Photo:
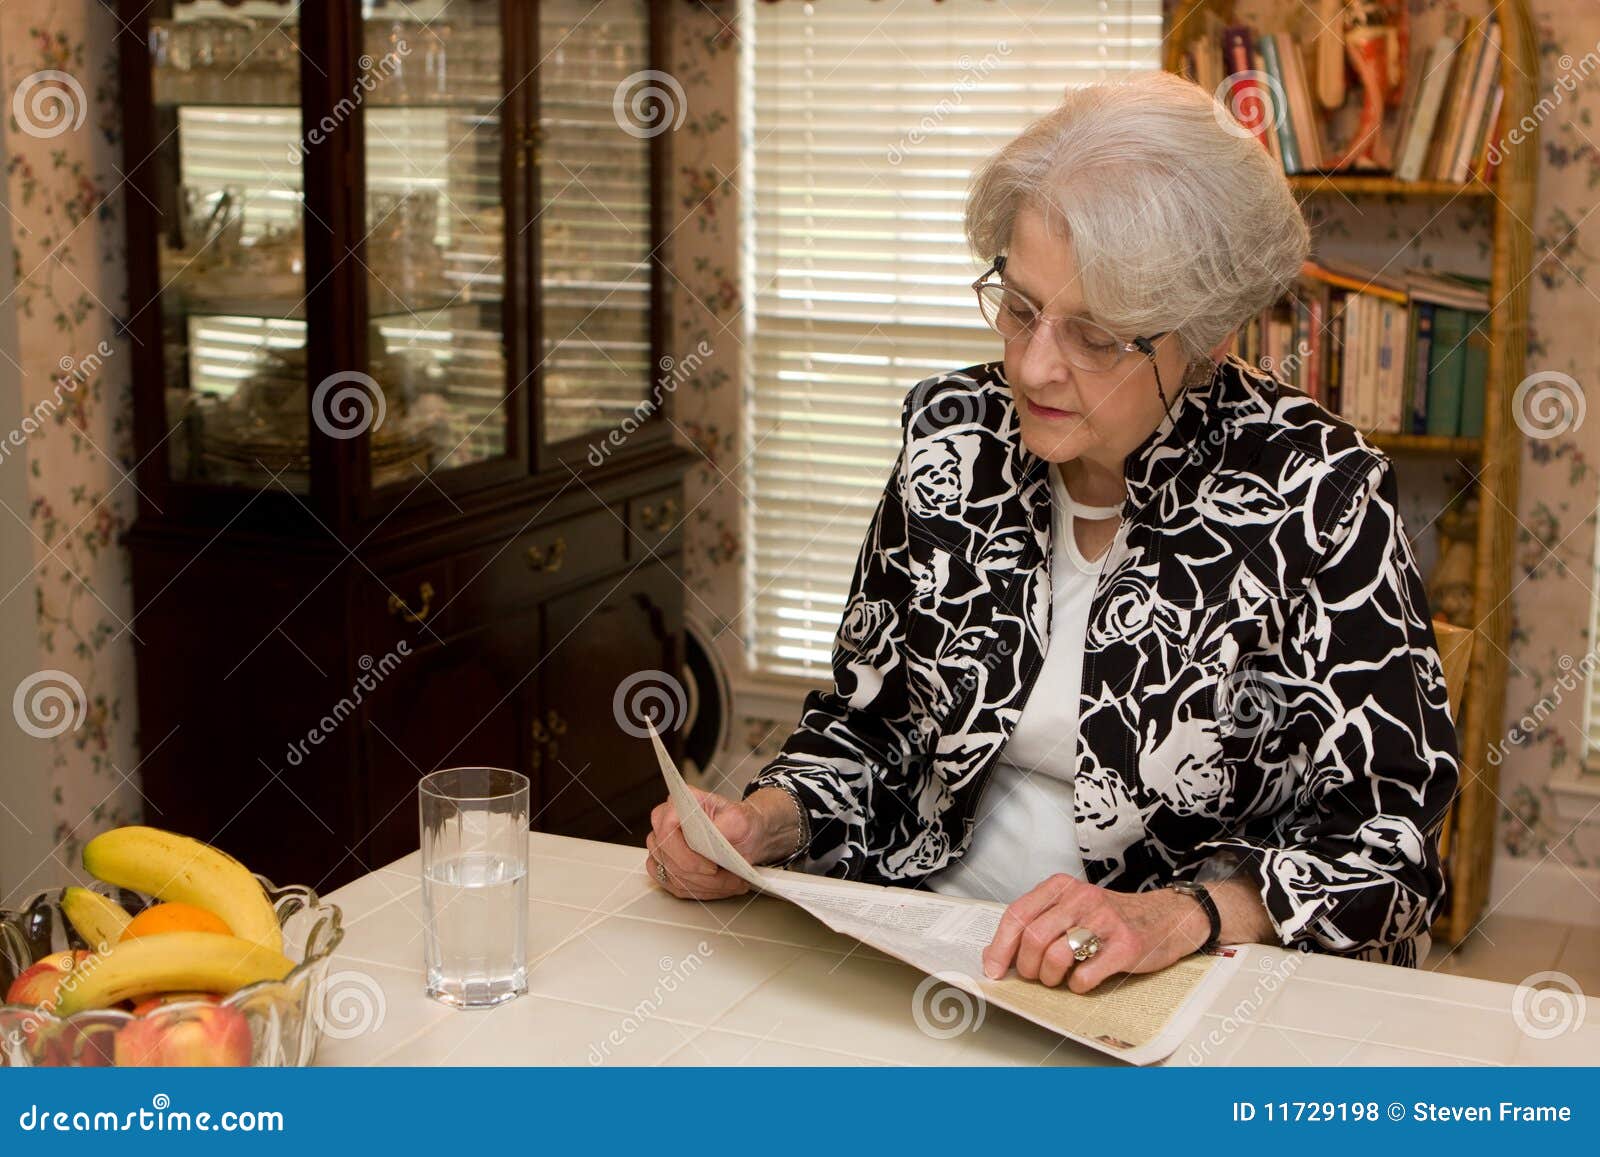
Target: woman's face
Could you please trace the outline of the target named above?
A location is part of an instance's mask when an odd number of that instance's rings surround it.
[[[1127,351],[1110,371],[1088,373],[1068,360],[1057,340],[1058,326],[1038,326],[1031,338],[1025,334],[1005,343],[1004,366],[1018,405],[1022,441],[1033,454],[1056,463],[1080,458],[1121,476],[1124,459],[1161,423],[1165,410],[1148,356]],[[1024,208],[1014,223],[1003,278],[1006,285],[1029,299],[1047,320],[1075,314],[1093,319],[1082,296],[1077,263],[1071,241],[1048,231],[1041,212]],[[1186,363],[1175,334],[1166,334],[1154,342],[1163,391],[1175,407]],[[1129,342],[1137,335],[1116,333],[1119,342]]]

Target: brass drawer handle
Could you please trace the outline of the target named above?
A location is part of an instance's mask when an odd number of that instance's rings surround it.
[[[640,517],[645,528],[654,533],[664,533],[671,529],[677,516],[679,507],[676,499],[668,498],[662,502],[659,510],[652,504],[646,504],[642,507]]]
[[[566,734],[568,729],[567,722],[554,709],[550,709],[547,716],[549,730],[552,735],[559,736]]]
[[[536,719],[532,724],[531,731],[531,736],[534,742],[541,744],[547,741],[550,737],[550,733],[540,721]]]
[[[420,607],[414,612],[399,595],[391,592],[387,605],[388,613],[392,616],[398,616],[408,622],[421,623],[428,617],[435,592],[431,582],[424,581],[419,585]]]
[[[547,573],[554,573],[562,569],[567,549],[564,537],[557,537],[553,545],[547,549],[539,546],[529,547],[526,553],[527,561],[530,568]]]

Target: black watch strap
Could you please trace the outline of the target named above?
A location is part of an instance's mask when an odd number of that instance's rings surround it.
[[[1190,896],[1198,902],[1206,913],[1210,926],[1207,940],[1198,951],[1209,954],[1219,946],[1222,922],[1220,912],[1205,885],[1190,881],[1182,881],[1174,884],[1174,890],[1182,894]]]

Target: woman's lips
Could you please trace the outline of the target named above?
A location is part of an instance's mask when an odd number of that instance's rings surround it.
[[[1031,415],[1046,420],[1058,420],[1081,417],[1079,412],[1059,409],[1042,405],[1030,399],[1026,402]]]

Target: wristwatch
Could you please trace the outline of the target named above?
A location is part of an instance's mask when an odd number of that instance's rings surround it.
[[[1172,890],[1180,894],[1192,897],[1200,904],[1207,916],[1210,927],[1207,941],[1197,950],[1202,953],[1211,953],[1219,944],[1221,929],[1221,915],[1207,888],[1202,884],[1190,881],[1177,881],[1172,886]]]

